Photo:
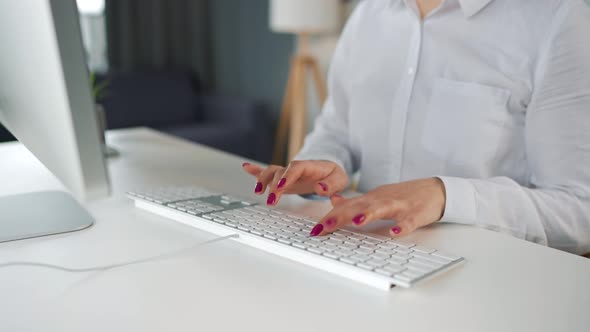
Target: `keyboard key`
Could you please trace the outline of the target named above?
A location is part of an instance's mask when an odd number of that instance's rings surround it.
[[[427,273],[433,271],[433,269],[423,266],[425,265],[415,264],[411,262],[403,266],[409,270],[411,270],[418,271],[422,273]]]
[[[384,260],[385,260],[391,257],[391,255],[384,254],[380,253],[376,253],[372,254],[372,257],[377,259]]]
[[[358,248],[359,247],[353,244],[348,243],[344,243],[344,244],[338,246],[341,248],[350,249],[348,250],[353,250]]]
[[[394,279],[404,282],[408,283],[413,281],[411,280],[414,280],[414,278],[408,276],[400,273],[393,275]]]
[[[386,249],[380,248],[381,249],[376,249],[375,252],[381,254],[390,256],[394,254],[395,253],[394,251],[390,249]]]
[[[339,250],[339,247],[335,245],[322,243],[321,246],[323,248],[329,251],[334,251]]]
[[[342,257],[339,253],[335,252],[324,252],[323,255],[330,258],[335,259],[340,259],[338,258]]]
[[[369,237],[363,240],[363,242],[364,242],[375,245],[379,244],[383,241],[372,238]]]
[[[411,249],[410,249],[399,247],[398,247],[394,250],[398,253],[407,255],[413,252],[412,251]]]
[[[392,255],[392,257],[394,256],[400,259],[407,260],[411,259],[412,258],[414,257],[410,255],[395,253],[397,254]]]
[[[273,240],[277,240],[277,237],[275,235],[266,233],[263,235],[266,238]]]
[[[389,262],[393,264],[396,264],[401,265],[407,263],[408,261],[407,259],[403,259],[399,257],[395,256],[393,256],[386,260]]]
[[[409,260],[410,263],[415,264],[422,265],[426,267],[428,267],[432,269],[436,269],[440,267],[441,265],[430,261],[419,258],[413,258]]]
[[[438,264],[445,265],[449,263],[449,261],[440,257],[435,256],[419,252],[415,252],[411,254],[415,257],[421,258]]]
[[[415,246],[415,244],[404,242],[397,240],[391,240],[391,242],[399,247],[406,248],[411,248]]]
[[[432,253],[436,250],[433,249],[421,246],[415,246],[411,248],[413,249],[412,250],[423,253],[428,254]]]
[[[370,257],[366,255],[357,255],[359,254],[351,256],[350,255],[350,259],[355,260],[357,262],[362,262],[366,261],[370,259]]]
[[[302,243],[296,242],[295,242],[291,244],[293,245],[291,246],[302,249],[307,249],[308,246]]]
[[[323,249],[316,247],[309,247],[307,250],[314,253],[319,254],[321,254],[325,252]]]
[[[285,244],[290,245],[292,242],[284,238],[280,238],[279,237],[278,242]]]
[[[332,239],[342,242],[343,242],[348,239],[344,236],[336,234],[332,234],[329,236],[331,240]]]
[[[441,251],[437,251],[432,254],[434,256],[435,256],[451,261],[455,261],[460,259],[460,257],[453,255],[445,253],[439,252]]]
[[[381,267],[381,269],[386,270],[394,274],[397,273],[404,271],[406,268],[403,266],[396,264],[392,264],[390,263],[386,265]]]
[[[354,260],[349,257],[342,257],[340,258],[339,259],[339,260],[345,263],[353,265],[356,264],[357,261]]]
[[[361,243],[362,245],[362,242],[356,242],[356,243],[349,240],[350,241],[346,241],[345,244],[350,245],[352,245],[358,248]]]
[[[402,272],[401,275],[406,276],[412,279],[416,279],[423,276],[425,274],[418,271],[412,270],[406,270]]]
[[[370,265],[363,263],[358,263],[355,265],[363,269],[368,270],[373,270],[374,267]]]
[[[368,265],[370,265],[376,268],[376,267],[380,267],[386,265],[387,263],[387,262],[383,260],[373,259],[372,259],[365,262]]]
[[[389,242],[383,242],[377,245],[377,246],[386,250],[391,250],[397,248],[397,245],[394,244]]]
[[[338,246],[339,245],[343,244],[343,242],[334,240],[326,240],[328,241],[324,241],[324,243]]]
[[[356,254],[352,251],[348,250],[340,250],[337,252],[343,256],[352,256]]]
[[[369,244],[365,242],[366,243],[362,243],[358,246],[361,248],[371,250],[372,252],[380,248],[375,245],[371,244]]]
[[[373,252],[374,251],[364,248],[360,248],[353,250],[353,251],[359,254],[368,255],[368,254],[372,254]]]

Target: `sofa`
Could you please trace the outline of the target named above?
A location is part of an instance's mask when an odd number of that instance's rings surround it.
[[[272,118],[266,108],[259,103],[241,98],[208,94],[201,92],[198,80],[187,71],[175,70],[140,70],[131,72],[111,73],[104,75],[97,75],[97,83],[108,81],[104,97],[99,100],[105,109],[109,129],[143,126],[149,127],[198,143],[256,160],[267,162],[271,159],[274,125]]]

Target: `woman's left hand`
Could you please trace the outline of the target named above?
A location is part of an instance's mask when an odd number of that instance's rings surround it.
[[[443,215],[446,200],[444,184],[439,178],[430,178],[380,186],[359,197],[346,199],[338,195],[331,196],[331,200],[334,207],[312,230],[310,236],[324,235],[350,223],[359,226],[378,220],[387,219],[392,219],[396,221],[396,225],[390,229],[390,235],[395,237],[407,234],[418,228],[439,221]]]

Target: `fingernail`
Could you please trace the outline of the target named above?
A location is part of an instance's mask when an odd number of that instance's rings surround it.
[[[363,223],[365,219],[366,218],[364,214],[358,214],[360,215],[356,215],[352,220],[355,225],[359,225]]]
[[[310,236],[314,237],[320,234],[323,230],[323,225],[321,224],[316,224],[318,225],[314,226],[310,233]]]
[[[272,194],[269,194],[267,201],[267,205],[272,205],[274,204],[276,200],[276,196],[275,193],[270,193]]]
[[[317,183],[319,184],[323,191],[328,191],[328,187],[325,183],[321,182]]]
[[[339,194],[339,193],[335,193],[331,196],[334,198],[342,198],[344,197]]]
[[[263,186],[264,185],[260,182],[257,182],[256,186],[255,187],[255,193],[259,193],[262,192]]]
[[[245,167],[250,165],[250,163],[246,162],[245,161],[242,165],[242,167]]]
[[[331,228],[332,227],[336,224],[336,220],[335,218],[331,218],[326,221],[325,222],[326,226]]]
[[[286,182],[286,178],[281,178],[278,184],[277,188],[279,188],[279,189],[283,187],[284,186]]]
[[[398,226],[396,226],[391,229],[391,230],[394,234],[398,234],[401,233],[401,228]]]

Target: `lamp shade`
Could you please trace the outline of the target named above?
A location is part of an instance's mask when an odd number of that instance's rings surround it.
[[[271,0],[270,17],[270,26],[273,31],[287,33],[327,33],[332,32],[339,28],[340,18],[340,0]]]

